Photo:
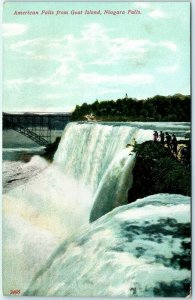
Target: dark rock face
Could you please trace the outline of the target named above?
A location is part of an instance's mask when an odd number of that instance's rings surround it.
[[[183,164],[175,158],[169,149],[164,147],[158,142],[149,141],[139,145],[135,145],[136,159],[136,163],[133,172],[133,184],[131,188],[128,193],[128,199],[129,203],[133,202],[137,199],[158,193],[168,193],[181,194],[189,196],[191,195],[191,182],[190,167]]]
[[[48,145],[46,149],[45,148],[45,152],[42,156],[46,159],[50,161],[53,161],[53,158],[56,151],[60,142],[61,138],[62,137],[57,137],[55,141],[52,144]]]

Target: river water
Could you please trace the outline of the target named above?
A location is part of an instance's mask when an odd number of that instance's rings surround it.
[[[4,130],[3,133],[3,160],[12,161],[20,161],[25,160],[25,154],[27,159],[28,154],[35,155],[39,155],[43,153],[44,151],[44,147],[38,145],[34,142],[28,138],[15,131],[11,130]],[[51,132],[52,142],[54,142],[56,137],[61,136],[63,132],[62,130],[52,130]]]
[[[25,141],[18,137],[13,139],[12,133],[7,131],[4,135],[4,151],[3,174],[4,187],[3,218],[3,266],[4,294],[8,295],[13,286],[28,295],[93,296],[153,296],[158,294],[164,284],[163,294],[170,290],[173,285],[177,285],[181,295],[187,295],[187,289],[189,285],[190,271],[185,269],[178,271],[181,267],[176,264],[173,268],[171,262],[179,255],[184,255],[181,245],[189,243],[189,235],[176,236],[174,232],[179,231],[178,226],[189,227],[190,217],[190,199],[181,195],[160,194],[145,198],[145,204],[139,206],[127,205],[127,193],[133,182],[132,172],[135,161],[135,155],[130,148],[125,147],[135,139],[139,143],[153,139],[153,130],[175,133],[178,139],[183,139],[190,128],[190,123],[84,123],[70,123],[66,126],[52,164],[47,163],[39,154],[44,150],[29,142]],[[158,238],[159,242],[152,239],[148,231],[143,231],[143,219],[138,216],[143,216],[145,222],[153,227],[152,231],[159,232],[159,222],[168,222],[169,238],[163,229]],[[151,271],[150,282],[141,283],[139,279],[141,273]],[[128,236],[129,228],[136,224],[140,229],[135,230],[134,236]],[[22,158],[29,154],[36,153],[29,162],[24,162]],[[48,272],[54,276],[51,283],[47,282]],[[133,249],[128,240],[137,240]],[[156,258],[151,269],[152,259],[150,253]],[[120,269],[120,275],[112,276],[116,271]],[[139,230],[143,240],[138,242]],[[166,267],[165,257],[170,260]],[[60,132],[55,132],[52,136],[58,136]],[[115,210],[123,204],[123,209]],[[89,225],[89,219],[95,222]],[[160,250],[162,246],[163,242],[164,252]],[[174,256],[170,249],[174,249]],[[155,280],[158,273],[159,280]],[[40,270],[39,276],[35,275]],[[164,279],[166,271],[168,275]]]

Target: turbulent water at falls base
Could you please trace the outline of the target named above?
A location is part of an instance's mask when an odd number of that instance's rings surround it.
[[[126,280],[132,280],[132,289],[135,289],[137,277],[129,277],[130,273],[136,274],[135,267],[142,265],[142,260],[147,258],[134,258],[134,253],[130,249],[131,261],[124,252],[120,257],[121,263],[127,259],[128,269],[128,276],[122,267],[120,274],[121,278],[120,287],[112,288],[117,277],[110,284],[110,289],[100,288],[105,278],[110,277],[110,272],[116,272],[119,262],[112,264],[112,256],[109,252],[106,258],[97,253],[100,268],[104,275],[93,267],[94,252],[100,247],[100,251],[107,251],[107,247],[103,241],[96,239],[96,233],[102,220],[101,228],[105,227],[103,235],[107,233],[110,243],[115,243],[115,229],[111,228],[113,215],[108,213],[116,207],[127,203],[127,193],[132,184],[132,172],[135,161],[135,156],[131,147],[125,148],[134,139],[139,143],[152,139],[152,126],[145,127],[136,125],[117,125],[88,124],[70,123],[65,129],[59,146],[54,158],[53,164],[49,165],[41,157],[35,157],[27,164],[17,164],[19,183],[15,185],[9,185],[9,179],[6,186],[3,203],[3,268],[4,294],[8,295],[10,290],[14,288],[20,289],[22,294],[29,287],[29,293],[34,295],[37,288],[37,294],[60,295],[105,295],[110,296],[129,295],[126,289]],[[48,292],[43,292],[35,278],[31,290],[31,281],[37,272],[42,275],[46,271],[42,267],[50,257],[50,262],[55,256],[51,255],[64,239],[70,245],[68,255],[61,246],[57,252],[65,255],[65,260],[60,261],[62,265],[51,269],[51,274],[54,274],[54,285],[47,288]],[[75,258],[85,262],[83,242],[73,250],[75,254],[71,256],[72,239],[84,236],[87,231],[93,231],[89,243],[95,242],[96,246],[86,256],[91,258],[83,274],[76,267],[70,268]],[[175,271],[170,271],[169,280],[183,281],[188,282],[189,277],[187,271],[181,271],[181,277],[175,277]],[[103,277],[98,283],[88,279],[86,274],[92,269]],[[187,237],[177,237],[175,246],[178,252],[179,243],[187,239]],[[9,171],[5,171],[6,176],[14,179],[9,162],[7,164]],[[189,208],[189,201],[187,197],[180,196],[184,206]],[[164,195],[161,202],[169,200],[169,195]],[[120,244],[124,242],[124,248],[126,237],[121,235]],[[131,213],[131,206],[123,206],[127,211]],[[163,241],[167,242],[167,250],[170,246],[166,236]],[[170,207],[175,204],[171,197]],[[35,277],[44,282],[46,278]],[[105,215],[105,219],[95,220]],[[176,218],[180,218],[180,209]],[[61,282],[64,275],[67,279],[67,283],[65,279]],[[141,288],[142,292],[146,291],[145,287]],[[39,173],[34,172],[37,166]],[[94,221],[90,226],[89,220]],[[156,213],[159,213],[157,204]],[[79,272],[78,282],[76,276]],[[186,126],[181,124],[181,129]],[[81,288],[76,286],[81,283]],[[182,219],[182,225],[186,220]],[[63,274],[69,273],[69,277]],[[47,284],[42,287],[46,289]],[[72,291],[76,289],[78,293]],[[38,288],[34,287],[38,284]]]
[[[190,248],[190,218],[189,198],[179,195],[157,194],[137,201],[133,204],[123,206],[112,211],[92,224],[89,228],[66,241],[61,245],[46,264],[35,277],[24,295],[71,296],[112,296],[131,297],[135,296],[144,297],[161,296],[170,297],[172,296],[183,297],[187,296],[190,290],[190,258],[189,254]],[[189,266],[186,269],[184,263]]]

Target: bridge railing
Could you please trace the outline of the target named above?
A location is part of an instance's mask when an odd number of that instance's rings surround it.
[[[13,114],[3,113],[3,128],[6,129],[10,128],[26,136],[34,141],[38,144],[42,145],[46,145],[50,144],[52,140],[51,131],[53,129],[58,129],[63,130],[66,125],[70,119],[70,114],[55,114],[57,115],[51,114]]]

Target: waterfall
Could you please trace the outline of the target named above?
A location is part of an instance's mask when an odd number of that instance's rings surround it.
[[[73,236],[85,227],[89,227],[99,221],[113,209],[126,203],[128,190],[133,183],[132,172],[135,161],[135,154],[130,147],[126,147],[134,139],[139,143],[152,139],[153,129],[151,125],[127,124],[70,123],[66,127],[52,164],[48,166],[43,159],[39,157],[26,164],[26,168],[22,165],[19,185],[5,193],[3,201],[3,260],[4,264],[3,273],[3,283],[4,294],[8,295],[13,286],[23,291],[29,286],[31,280],[61,242]],[[35,165],[39,165],[40,173],[31,178],[31,170],[37,169]],[[89,226],[89,219],[93,221],[100,218]],[[24,174],[25,182],[21,182]]]
[[[138,143],[152,139],[152,131],[139,128],[135,126],[117,126],[116,123],[112,125],[70,123],[65,129],[57,151],[54,158],[54,164],[57,164],[61,170],[62,169],[65,174],[83,182],[83,183],[92,188],[94,194],[96,193],[98,186],[109,166],[118,154],[135,138]],[[128,152],[126,156],[128,159]]]
[[[54,164],[58,165],[61,170],[67,175],[81,181],[92,189],[94,206],[93,206],[90,217],[90,221],[93,221],[105,214],[114,208],[123,204],[127,203],[127,193],[133,182],[132,173],[135,157],[135,153],[133,153],[133,147],[126,148],[126,145],[131,143],[133,139],[139,143],[152,139],[152,131],[133,126],[118,126],[115,124],[111,125],[71,123],[66,128],[54,159]]]
[[[94,204],[90,216],[90,221],[92,222],[113,209],[114,208],[123,204],[127,203],[127,196],[128,190],[132,185],[133,181],[132,170],[134,165],[135,159],[135,153],[131,153],[129,149],[125,149],[120,152],[115,157],[109,166],[102,179],[100,183],[95,196],[94,197]],[[132,146],[131,149],[132,152]]]

